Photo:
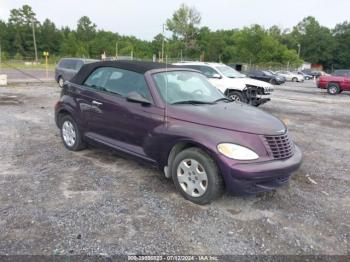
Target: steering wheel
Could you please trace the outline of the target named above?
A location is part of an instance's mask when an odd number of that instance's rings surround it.
[[[203,90],[198,89],[194,91],[190,94],[197,95],[198,95],[202,96],[203,94]]]

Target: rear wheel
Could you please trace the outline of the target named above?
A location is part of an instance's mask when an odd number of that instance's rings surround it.
[[[176,156],[172,166],[172,176],[175,186],[184,197],[186,199],[194,203],[203,205],[208,203],[217,198],[223,193],[224,185],[223,179],[215,162],[210,156],[201,149],[193,147],[180,152]]]
[[[332,95],[335,95],[340,93],[340,89],[338,84],[336,83],[330,83],[327,88],[327,92]]]
[[[247,101],[247,100],[245,96],[242,92],[236,91],[230,91],[227,96],[229,96],[227,97],[233,101],[236,101],[244,103],[248,102]]]

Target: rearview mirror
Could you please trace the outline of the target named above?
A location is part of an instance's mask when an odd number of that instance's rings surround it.
[[[217,74],[214,74],[210,77],[212,78],[221,79],[222,78],[221,75],[216,73]]]
[[[151,102],[147,99],[145,98],[140,94],[136,92],[130,92],[127,97],[127,101],[131,102],[144,104],[147,105],[151,104]]]

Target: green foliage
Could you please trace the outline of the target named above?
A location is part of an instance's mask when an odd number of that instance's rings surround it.
[[[266,29],[258,25],[254,25],[240,29],[210,31],[208,27],[200,27],[201,17],[197,9],[182,4],[166,22],[167,29],[173,33],[169,39],[164,39],[162,34],[156,35],[152,41],[143,41],[132,36],[122,36],[117,33],[101,30],[97,30],[97,26],[86,16],[81,17],[77,22],[77,29],[73,30],[67,27],[57,28],[53,22],[47,18],[42,24],[36,19],[36,15],[30,6],[24,5],[20,8],[11,10],[8,21],[0,21],[0,42],[2,49],[2,59],[12,58],[21,59],[34,59],[34,50],[32,29],[34,24],[36,36],[39,58],[43,58],[42,53],[47,50],[50,54],[49,61],[56,61],[63,56],[75,57],[98,58],[105,52],[107,56],[115,56],[117,51],[119,56],[128,56],[132,54],[137,58],[152,60],[153,54],[158,56],[161,51],[163,39],[165,43],[165,53],[168,58],[174,60],[184,59],[189,60],[199,60],[201,56],[206,61],[219,61],[227,63],[249,63],[274,67],[280,65],[298,67],[304,60],[311,63],[321,63],[328,69],[335,68],[350,68],[350,22],[345,22],[337,25],[331,30],[319,24],[314,17],[306,17],[291,30],[284,30],[276,26]],[[298,53],[300,45],[300,58]]]
[[[293,36],[301,46],[301,55],[305,60],[314,63],[324,64],[327,68],[332,62],[334,50],[336,46],[336,39],[331,35],[331,30],[327,28],[322,26],[318,23],[314,17],[306,17],[296,26],[294,28],[291,34],[292,38]]]
[[[184,46],[183,47],[187,50],[191,50],[196,49],[197,45],[196,41],[197,39],[199,28],[197,27],[200,23],[201,17],[198,11],[193,7],[191,8],[184,4],[181,4],[180,8],[175,11],[171,19],[167,19],[166,26],[167,24],[167,29],[173,32],[173,38],[178,40],[183,41]]]
[[[4,61],[8,60],[9,58],[9,54],[5,51],[4,53],[2,50],[1,55],[1,60]]]
[[[22,60],[23,58],[23,57],[20,53],[16,53],[14,57],[15,60]]]
[[[332,32],[335,39],[336,45],[333,56],[334,68],[350,68],[350,24],[349,22],[345,22],[341,24],[337,24]]]
[[[95,37],[96,31],[96,26],[95,24],[91,22],[90,18],[86,16],[82,16],[78,21],[76,35],[77,33],[77,39],[81,41],[87,42]]]

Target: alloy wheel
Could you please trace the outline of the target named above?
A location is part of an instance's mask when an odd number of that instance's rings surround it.
[[[62,87],[63,87],[64,83],[64,81],[62,77],[60,77],[59,80],[59,86]]]
[[[65,121],[62,126],[62,135],[65,143],[70,147],[74,146],[74,145],[76,141],[76,132],[73,124],[69,121]]]
[[[232,95],[229,96],[229,97],[232,101],[236,101],[240,102],[241,100],[239,96],[234,94]]]
[[[181,161],[177,169],[177,178],[181,188],[185,193],[192,197],[201,197],[207,191],[208,185],[208,179],[207,174],[205,170],[201,164],[197,161],[193,159],[186,159]]]
[[[331,86],[330,88],[329,86],[329,92],[332,94],[336,94],[337,92],[337,88],[335,86]]]

